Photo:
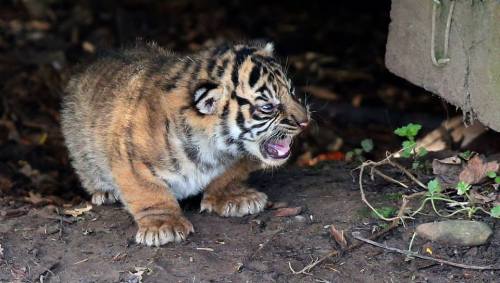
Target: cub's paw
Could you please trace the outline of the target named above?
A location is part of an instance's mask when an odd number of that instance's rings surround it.
[[[112,204],[118,201],[118,199],[116,195],[114,193],[110,192],[105,192],[99,191],[101,192],[96,192],[92,194],[92,196],[91,200],[92,204],[99,206],[99,205],[108,204]]]
[[[143,244],[149,246],[157,246],[163,245],[169,242],[179,242],[185,240],[188,235],[194,232],[193,225],[184,217],[180,215],[162,214],[164,215],[156,215],[146,216],[138,220],[137,223],[139,228],[136,237],[136,243]]]
[[[267,195],[252,189],[240,189],[236,190],[230,190],[221,192],[214,194],[205,193],[201,203],[200,212],[206,211],[210,212],[214,212],[221,216],[227,217],[232,216],[240,217],[245,215],[258,213],[264,210],[267,200]]]

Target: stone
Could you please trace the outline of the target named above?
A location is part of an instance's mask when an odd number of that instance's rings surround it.
[[[482,222],[465,220],[451,220],[447,221],[419,224],[416,230],[417,235],[423,238],[443,244],[455,246],[476,246],[485,244],[493,233],[492,229],[486,224]]]
[[[467,117],[477,117],[482,123],[496,131],[500,131],[500,24],[500,1],[494,0],[466,0],[456,1],[450,27],[448,57],[450,61],[445,65],[438,67],[433,65],[431,58],[431,37],[433,0],[393,0],[390,13],[391,19],[386,50],[385,63],[388,69],[395,74],[433,93],[437,94],[450,103],[461,108]],[[451,0],[441,0],[441,5],[437,10],[435,36],[436,54],[442,54],[444,46],[444,32]]]

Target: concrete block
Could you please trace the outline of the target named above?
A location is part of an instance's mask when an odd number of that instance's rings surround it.
[[[451,22],[449,36],[448,63],[439,67],[433,65],[431,58],[431,39],[433,0],[392,0],[391,15],[385,60],[387,68],[395,74],[429,91],[439,95],[447,101],[461,108],[468,117],[476,118],[489,127],[500,132],[500,0],[456,0]],[[441,5],[436,11],[435,46],[436,54],[443,54],[446,21],[451,4],[451,0],[441,0]]]

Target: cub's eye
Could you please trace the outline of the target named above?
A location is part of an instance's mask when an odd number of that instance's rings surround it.
[[[266,112],[268,113],[273,111],[275,107],[272,103],[267,103],[269,104],[265,104],[259,107],[261,108],[259,108],[262,112]]]

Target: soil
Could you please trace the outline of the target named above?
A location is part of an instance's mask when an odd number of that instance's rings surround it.
[[[135,225],[131,217],[119,205],[97,207],[77,218],[67,217],[62,218],[44,208],[33,209],[25,206],[27,214],[0,222],[0,241],[3,251],[0,267],[0,282],[140,282],[134,275],[135,268],[147,268],[143,275],[143,282],[410,282],[495,282],[500,276],[500,271],[472,271],[449,267],[418,259],[406,260],[404,255],[391,253],[379,248],[366,245],[320,264],[308,274],[293,275],[290,266],[298,270],[333,249],[340,249],[331,237],[327,226],[332,224],[348,236],[355,230],[368,237],[374,229],[380,229],[380,223],[372,218],[361,201],[357,185],[352,179],[349,166],[341,162],[328,162],[319,167],[308,168],[288,167],[272,174],[255,173],[249,183],[268,194],[272,202],[286,202],[290,207],[301,206],[303,211],[298,216],[275,217],[272,209],[258,215],[239,218],[226,218],[198,213],[199,199],[190,199],[183,204],[186,216],[192,221],[196,231],[186,242],[154,248],[140,246],[134,243]],[[485,265],[499,263],[500,229],[496,228],[491,242],[483,246],[470,248],[446,247],[417,238],[412,248],[423,253],[424,247],[432,246],[433,256],[467,264]],[[401,227],[377,240],[393,247],[407,248],[416,223],[406,222],[406,228]],[[397,204],[383,196],[400,190],[382,181],[371,182],[369,197],[375,204]],[[10,207],[5,202],[0,208],[4,210]],[[499,223],[492,222],[493,227]]]
[[[340,6],[336,1],[239,1],[148,1],[52,0],[48,1],[3,1],[0,10],[0,282],[142,282],[161,282],[496,282],[500,276],[499,271],[473,271],[450,267],[419,259],[406,260],[404,256],[365,244],[358,248],[325,261],[306,274],[293,274],[291,268],[298,270],[333,249],[341,249],[331,237],[328,226],[333,224],[348,236],[357,231],[368,237],[386,224],[374,218],[361,201],[357,184],[351,176],[353,165],[342,162],[322,162],[313,167],[297,167],[296,161],[326,153],[341,157],[347,152],[359,146],[361,140],[371,137],[376,148],[364,157],[376,160],[399,148],[401,141],[392,134],[395,128],[410,122],[423,124],[423,134],[438,127],[445,119],[460,114],[434,96],[390,74],[383,63],[389,17],[390,1],[343,2]],[[197,231],[184,242],[153,249],[134,244],[136,227],[130,215],[118,205],[93,208],[76,218],[61,213],[65,208],[82,206],[89,201],[70,165],[59,127],[59,107],[65,84],[75,66],[94,59],[101,51],[132,45],[137,38],[155,42],[178,53],[195,52],[222,40],[263,39],[274,41],[278,53],[286,63],[297,90],[309,94],[315,124],[296,142],[290,166],[271,173],[255,173],[249,181],[253,186],[267,193],[273,202],[286,202],[289,207],[302,207],[299,216],[277,217],[271,208],[256,216],[226,218],[198,213],[200,197],[184,201],[182,206]],[[412,250],[425,254],[432,250],[432,256],[462,263],[481,265],[500,264],[500,232],[498,221],[477,215],[495,230],[491,241],[481,247],[447,247],[416,238]],[[399,206],[393,197],[397,193],[412,193],[415,186],[406,191],[380,180],[370,181],[367,177],[367,195],[375,206]],[[404,250],[408,248],[415,226],[419,223],[439,220],[432,214],[421,216],[375,240]],[[472,149],[488,155],[500,151],[499,135],[489,131]]]

